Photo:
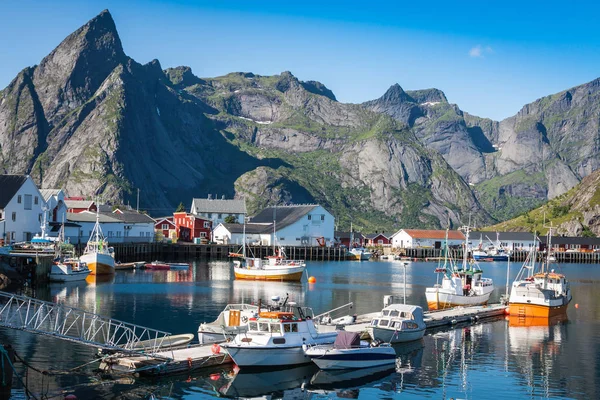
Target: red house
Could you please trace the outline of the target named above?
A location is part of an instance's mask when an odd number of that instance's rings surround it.
[[[373,233],[375,234],[370,234],[366,235],[366,245],[369,246],[388,246],[392,243],[391,242],[390,238],[388,237],[383,233]]]
[[[173,215],[173,221],[177,234],[178,239],[182,241],[192,242],[197,238],[204,238],[208,241],[211,241],[212,225],[212,221],[186,212],[175,212]]]
[[[67,212],[74,213],[80,213],[84,211],[96,212],[97,208],[95,202],[90,200],[80,200],[79,201],[80,197],[65,197],[65,204],[67,208]]]
[[[365,244],[364,236],[359,232],[349,232],[335,231],[335,235],[336,241],[339,245],[344,246],[348,248],[355,247],[363,247]]]
[[[177,237],[176,231],[177,233],[177,227],[173,221],[175,217],[163,217],[157,219],[154,228],[156,233],[161,233],[165,239],[173,239],[173,234]]]

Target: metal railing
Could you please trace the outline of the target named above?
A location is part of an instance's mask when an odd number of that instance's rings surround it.
[[[80,309],[5,292],[0,291],[0,326],[46,335],[99,348],[155,356],[165,346],[169,345],[168,337],[170,333],[157,330],[97,315]]]

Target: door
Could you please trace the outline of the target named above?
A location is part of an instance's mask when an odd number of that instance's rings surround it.
[[[239,326],[240,324],[240,311],[238,310],[230,310],[229,313],[229,326]]]

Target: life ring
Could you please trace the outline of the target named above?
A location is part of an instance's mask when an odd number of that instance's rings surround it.
[[[212,353],[215,354],[220,354],[221,349],[219,345],[216,343],[214,343],[211,348]]]
[[[247,323],[248,321],[248,317],[246,316],[242,316],[241,320],[243,323]]]

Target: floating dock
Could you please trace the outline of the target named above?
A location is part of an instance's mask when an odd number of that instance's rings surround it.
[[[504,315],[507,305],[498,303],[483,306],[458,307],[436,311],[424,311],[424,319],[427,329],[430,329],[445,326],[449,326],[465,322],[474,322],[488,318]],[[380,312],[358,315],[355,324],[347,325],[343,328],[347,331],[365,334],[370,325],[372,319],[381,315]]]
[[[193,371],[202,368],[221,365],[233,362],[231,358],[227,352],[219,347],[215,350],[212,345],[196,345],[188,347],[169,350],[151,355],[146,356],[117,354],[106,356],[100,364],[100,369],[108,373],[112,372],[127,373],[138,373],[141,375],[151,376],[162,375]]]

